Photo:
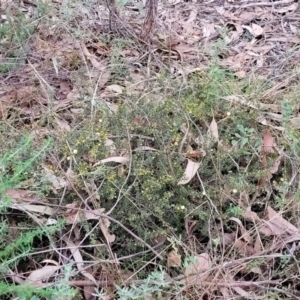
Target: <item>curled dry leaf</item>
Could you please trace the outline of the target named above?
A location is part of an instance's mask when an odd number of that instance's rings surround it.
[[[188,183],[194,177],[200,166],[200,163],[192,161],[193,160],[188,159],[188,163],[186,169],[182,178],[178,183],[178,185],[183,185]]]
[[[158,150],[152,147],[146,146],[141,146],[134,149],[135,152],[140,151],[158,151]]]
[[[114,92],[117,94],[122,94],[124,87],[121,86],[116,84],[112,84],[114,85],[105,86],[107,87],[105,89],[109,91]]]
[[[112,157],[104,159],[103,159],[99,162],[104,163],[114,162],[117,163],[125,163],[129,161],[129,157],[125,157],[120,156],[116,157]]]
[[[41,268],[33,271],[26,279],[23,283],[28,284],[33,287],[38,288],[49,287],[47,286],[51,285],[55,283],[48,283],[49,278],[57,271],[62,267],[58,266],[45,266]]]
[[[260,36],[264,34],[264,29],[260,26],[254,23],[250,26],[241,26],[246,29],[250,32],[252,36],[256,37]]]
[[[209,275],[208,270],[210,269],[211,265],[211,260],[208,254],[207,253],[203,253],[197,256],[196,257],[196,262],[193,262],[189,263],[185,270],[185,277],[186,285],[195,284],[201,284],[201,282],[205,281]]]
[[[47,263],[57,266],[59,266],[59,263],[57,261],[50,259],[45,259],[41,262],[43,263]]]

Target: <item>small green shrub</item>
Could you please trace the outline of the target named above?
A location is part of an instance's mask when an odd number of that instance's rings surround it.
[[[162,271],[154,271],[145,279],[143,281],[140,285],[137,286],[133,284],[129,287],[121,287],[117,286],[117,294],[119,300],[129,300],[133,299],[140,300],[146,299],[148,297],[153,298],[151,297],[156,297],[160,298],[167,292],[167,288],[170,287],[170,283],[167,282],[165,278],[165,273]]]
[[[57,231],[62,230],[62,224],[47,227],[46,226],[35,229],[27,229],[25,230],[19,229],[20,233],[16,239],[12,239],[8,226],[7,221],[10,217],[9,210],[10,199],[5,196],[5,192],[9,189],[20,187],[24,181],[31,177],[32,172],[43,157],[50,144],[50,140],[45,142],[37,151],[32,140],[28,138],[23,141],[16,147],[5,153],[0,160],[1,175],[0,176],[0,217],[1,221],[0,230],[0,239],[2,242],[0,248],[0,276],[5,278],[8,270],[17,266],[23,261],[34,254],[34,244],[39,240],[47,238],[51,239]],[[12,298],[14,294],[21,299],[55,299],[59,295],[74,295],[74,291],[67,286],[66,282],[61,281],[52,288],[39,289],[26,285],[17,285],[1,279],[0,284],[0,296]],[[33,298],[38,296],[43,298]]]

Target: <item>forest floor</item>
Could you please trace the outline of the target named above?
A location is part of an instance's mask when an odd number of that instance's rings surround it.
[[[119,18],[115,23],[110,20],[106,0],[25,0],[21,1],[1,0],[0,5],[0,218],[0,293],[2,299],[300,299],[300,192],[299,188],[300,142],[299,64],[300,60],[300,9],[298,1],[191,1],[173,0],[159,1],[155,28],[146,44],[138,38],[147,12],[142,2],[118,3]]]

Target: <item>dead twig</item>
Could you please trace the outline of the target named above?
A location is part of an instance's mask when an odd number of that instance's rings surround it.
[[[229,5],[224,7],[227,8],[240,8],[238,9],[244,8],[258,6],[271,6],[273,7],[277,5],[288,4],[294,2],[293,0],[281,0],[283,1],[269,2],[264,2],[250,3],[242,5]]]

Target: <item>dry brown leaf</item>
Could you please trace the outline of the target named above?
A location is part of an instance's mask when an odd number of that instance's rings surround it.
[[[281,154],[280,156],[278,156],[276,160],[274,162],[272,168],[271,166],[269,170],[270,174],[275,174],[278,170],[281,162],[282,156]]]
[[[193,262],[189,263],[185,270],[185,279],[186,285],[195,284],[200,284],[208,278],[209,274],[207,271],[210,269],[211,265],[211,261],[210,256],[206,253],[199,254],[201,255],[196,256],[196,262]]]
[[[35,192],[19,189],[8,189],[6,192],[6,196],[12,200],[22,201],[29,202],[43,202],[46,200],[40,196],[36,195],[36,193]]]
[[[243,297],[245,298],[243,299],[253,299],[253,295],[252,294],[247,292],[241,288],[239,287],[234,286],[232,287],[231,287],[236,293]]]
[[[73,208],[72,209],[67,211],[65,214],[65,219],[67,224],[74,224],[82,222],[89,220],[98,220],[102,217],[100,215],[104,213],[105,209],[98,209],[90,211],[80,211],[79,209]],[[73,204],[76,205],[76,203]]]
[[[231,20],[238,21],[240,21],[240,18],[238,18],[232,13],[228,11],[227,12],[223,6],[214,6],[214,9],[221,15]]]
[[[188,163],[186,169],[182,178],[178,183],[178,185],[183,185],[188,183],[194,177],[200,166],[200,163],[192,161],[193,160],[188,159]]]
[[[260,26],[254,23],[252,25],[252,31],[255,37],[260,36],[264,34],[264,29]]]
[[[215,31],[214,24],[212,23],[203,22],[202,20],[201,24],[202,22],[203,37],[209,37],[216,33],[216,29]]]
[[[290,78],[286,78],[288,79],[285,79],[281,82],[278,83],[274,86],[266,91],[261,98],[261,99],[270,98],[275,98],[273,97],[279,94],[277,93],[282,93],[289,84],[290,82]],[[281,112],[281,109],[280,110]]]
[[[235,217],[232,217],[228,220],[231,220],[235,222],[239,225],[241,232],[242,236],[239,238],[243,238],[246,242],[250,243],[252,240],[252,239],[249,232],[246,230],[242,223],[239,219]]]
[[[82,108],[71,108],[70,110],[72,114],[77,115],[82,115],[84,113],[84,109]]]
[[[84,42],[80,43],[81,47],[83,51],[83,52],[88,60],[92,63],[93,67],[99,70],[104,70],[105,66],[106,65],[102,62],[100,62],[98,61],[96,56],[90,53],[85,44],[83,43]]]
[[[122,94],[124,87],[121,86],[116,84],[111,84],[113,85],[106,86],[106,88],[105,89],[109,91],[115,92],[117,94]]]
[[[92,285],[85,285],[83,288],[84,295],[84,299],[91,300],[96,300],[100,298],[96,297],[95,291],[95,287]],[[89,267],[85,269],[88,274],[92,274],[93,272],[92,268],[91,267]],[[105,297],[104,299],[106,299]]]
[[[41,262],[44,263],[48,263],[52,264],[56,266],[59,266],[59,263],[57,261],[50,259],[45,259]]]
[[[190,13],[188,20],[185,22],[185,24],[190,23],[191,23],[196,19],[198,12],[197,10],[192,10]]]
[[[262,246],[261,240],[259,235],[258,235],[255,241],[254,246],[255,253],[259,253],[262,249],[261,244]]]
[[[104,163],[114,162],[117,163],[125,163],[129,161],[129,157],[126,157],[119,156],[115,157],[112,157],[104,159],[103,159],[99,162]]]
[[[243,25],[242,27],[246,29],[250,32],[252,36],[256,37],[260,36],[264,34],[264,29],[260,26],[256,24],[255,25],[254,23],[250,26]]]
[[[13,282],[19,284],[19,285],[23,285],[24,283],[23,274],[19,274],[15,272],[14,272],[8,268],[7,267],[5,274],[8,278],[11,278]]]
[[[53,187],[55,190],[59,190],[60,189],[68,186],[68,182],[63,178],[58,176],[57,177],[53,170],[50,169],[44,165],[43,164],[43,168],[45,171],[45,175],[48,180],[48,181],[52,183]]]
[[[271,228],[274,234],[279,236],[286,233],[293,235],[299,234],[299,230],[293,225],[289,222],[284,219],[280,214],[275,211],[269,206],[267,208],[267,214],[266,219],[268,224]]]
[[[234,104],[240,104],[248,106],[252,108],[257,109],[257,106],[250,101],[249,101],[246,99],[240,96],[234,95],[229,95],[231,96],[226,96],[222,98]]]
[[[246,49],[250,51],[251,51],[254,56],[257,55],[265,55],[271,50],[276,47],[274,46],[276,45],[270,45],[258,46],[254,46],[251,44],[249,45],[248,45],[244,48]]]
[[[209,127],[207,135],[210,137],[214,138],[217,142],[219,140],[218,127],[217,123],[214,118],[213,119]]]
[[[235,281],[236,282],[229,274],[226,278],[226,280],[229,284],[230,288],[232,289],[238,294],[244,298],[242,299],[253,299],[253,297],[252,293],[249,293],[244,290],[241,288],[234,285]],[[231,284],[233,285],[230,285]]]
[[[48,282],[49,278],[53,276],[53,274],[61,268],[60,266],[45,266],[41,268],[33,271],[30,274],[26,279],[24,282],[24,283],[36,288],[43,288],[53,284],[54,283]]]
[[[257,274],[261,275],[262,277],[263,273],[260,267],[258,266],[256,267],[249,268],[251,269],[249,271],[254,273]],[[255,252],[257,253],[260,251]]]
[[[227,246],[231,244],[236,240],[238,232],[237,234],[236,230],[235,232],[229,233],[224,233],[223,237],[222,242],[224,246]]]
[[[111,71],[105,70],[99,75],[98,82],[97,80],[98,86],[99,88],[104,87],[106,83],[107,83],[110,78],[111,73],[109,72]]]
[[[185,44],[179,43],[181,44],[178,44],[172,47],[172,49],[176,51],[180,54],[181,58],[183,57],[183,53],[193,52],[197,52],[197,48],[195,47],[190,46],[192,45]]]
[[[79,250],[79,246],[78,246],[74,243],[67,237],[63,237],[63,239],[65,242],[71,253],[76,263],[77,268],[80,273],[89,280],[92,281],[98,288],[98,284],[93,275],[87,272],[84,266],[84,264],[82,256]]]
[[[42,214],[48,215],[52,215],[54,214],[54,210],[50,207],[41,205],[21,204],[12,203],[11,205],[10,203],[10,207],[15,209],[23,211],[36,212]]]
[[[186,157],[189,158],[195,158],[204,157],[206,154],[204,150],[188,150],[186,154]]]
[[[241,52],[236,55],[230,56],[220,61],[220,65],[228,67],[233,70],[237,70],[242,68],[246,66],[248,63],[250,61],[254,58],[250,56],[250,55],[244,52]]]
[[[169,252],[167,258],[167,263],[168,267],[177,267],[181,265],[181,256],[177,251],[173,250]]]
[[[298,7],[298,3],[294,3],[288,6],[286,6],[279,8],[274,8],[273,11],[279,13],[285,13],[291,11],[295,11]]]
[[[266,112],[266,116],[272,120],[274,121],[281,122],[283,118],[282,114],[280,114],[268,112],[267,114]],[[290,119],[291,125],[292,123]]]
[[[273,232],[270,227],[266,224],[265,225],[265,221],[260,218],[257,214],[249,209],[247,211],[243,213],[243,217],[253,222],[258,230],[258,231],[267,236],[269,236],[273,235]]]
[[[233,31],[231,36],[230,39],[231,42],[238,40],[243,34],[244,31],[242,27],[239,23],[234,23],[233,25],[235,26],[236,30],[237,31]]]
[[[181,0],[167,0],[167,3],[170,4],[175,5],[181,2]]]
[[[241,254],[242,255],[247,257],[255,254],[255,251],[253,247],[249,245],[245,242],[239,239],[235,241],[234,246],[238,249]]]
[[[99,223],[100,228],[108,243],[109,244],[114,242],[115,240],[115,235],[109,233],[108,229],[110,225],[110,221],[106,218],[102,218],[104,217],[100,218]]]
[[[76,175],[72,168],[70,167],[69,167],[66,172],[66,176],[67,178],[69,183],[74,183],[75,179],[76,179]]]
[[[298,28],[295,26],[291,24],[289,24],[290,29],[292,33],[297,34],[298,32]]]
[[[60,118],[55,117],[56,123],[58,124],[59,128],[63,130],[64,131],[70,132],[69,131],[71,130],[70,126],[66,120],[58,119]]]
[[[152,147],[146,146],[139,146],[141,147],[137,147],[133,150],[136,152],[137,151],[158,151],[158,150]]]
[[[249,210],[244,213],[243,217],[250,220],[256,224],[258,231],[266,235],[266,236],[277,235],[275,236],[280,236],[284,234],[294,235],[299,234],[299,230],[293,225],[289,222],[282,218],[282,216],[271,208],[269,205],[267,208],[267,214],[265,218],[261,219],[256,213]]]
[[[229,288],[225,287],[221,287],[223,286],[219,287],[219,289],[223,297],[223,299],[230,299],[230,297]]]
[[[246,74],[247,73],[243,70],[239,70],[241,71],[238,71],[234,73],[236,77],[237,76],[239,78],[245,78]]]
[[[257,121],[261,124],[269,127],[280,131],[284,131],[285,129],[282,127],[278,126],[274,126],[268,122],[265,116],[261,114],[258,118]]]
[[[270,132],[267,130],[266,130],[263,137],[263,149],[262,149],[264,153],[273,153],[275,152],[273,146],[274,148],[274,139]]]

